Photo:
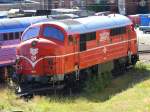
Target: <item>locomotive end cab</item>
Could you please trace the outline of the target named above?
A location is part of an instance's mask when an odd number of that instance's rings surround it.
[[[28,28],[23,34],[21,38],[21,44],[18,46],[17,51],[17,64],[16,62],[17,67],[16,71],[19,76],[19,77],[23,77],[23,80],[28,81],[34,81],[32,80],[39,81],[44,79],[48,80],[47,81],[56,79],[58,77],[54,76],[55,74],[62,74],[62,67],[61,65],[62,63],[60,59],[55,57],[57,57],[57,55],[62,55],[63,53],[63,45],[64,35],[63,31],[59,30],[59,28],[48,26],[36,25]],[[63,76],[59,75],[59,80],[61,80]]]

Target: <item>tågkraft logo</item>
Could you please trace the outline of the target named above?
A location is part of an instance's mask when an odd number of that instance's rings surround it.
[[[36,56],[38,53],[38,48],[30,48],[31,60],[34,61],[35,61],[37,57]]]

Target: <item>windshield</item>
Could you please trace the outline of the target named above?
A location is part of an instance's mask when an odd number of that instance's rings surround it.
[[[54,27],[52,27],[48,26],[44,28],[44,30],[43,35],[47,38],[52,38],[63,41],[64,39],[64,35],[61,30],[58,29]]]
[[[23,34],[22,39],[24,41],[38,36],[40,31],[40,27],[32,27],[30,28]]]

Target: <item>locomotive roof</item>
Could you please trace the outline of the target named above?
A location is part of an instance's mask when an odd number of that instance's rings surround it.
[[[1,19],[0,22],[0,33],[4,33],[17,32],[21,32],[25,30],[26,28],[32,24],[39,22],[45,21],[49,21],[49,19],[45,16],[40,16],[36,17],[29,17],[15,18],[10,19],[10,18],[5,19]]]
[[[96,30],[109,29],[119,27],[121,27],[132,24],[131,20],[126,17],[122,15],[116,14],[112,14],[108,16],[91,16],[83,18],[71,19],[64,20],[58,21],[47,22],[45,23],[51,24],[55,24],[61,27],[66,31],[68,32],[68,34],[78,33],[82,34],[83,33],[92,32]],[[43,23],[38,23],[41,24]]]

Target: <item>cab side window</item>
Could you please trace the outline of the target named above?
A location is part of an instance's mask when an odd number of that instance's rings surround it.
[[[89,33],[85,33],[80,35],[80,51],[83,51],[87,49],[86,47],[86,43],[87,41],[96,40],[96,32],[91,32]]]
[[[95,40],[96,38],[96,32],[90,32],[92,33],[87,33],[85,34],[86,40],[87,41]]]
[[[126,32],[126,27],[120,27],[118,28],[114,28],[110,30],[110,36],[115,36],[123,34],[127,33]]]

